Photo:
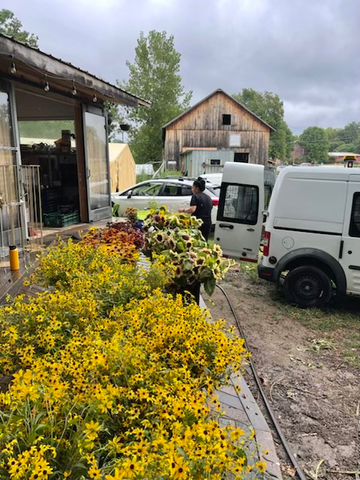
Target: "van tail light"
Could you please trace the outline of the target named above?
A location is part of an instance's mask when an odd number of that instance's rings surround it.
[[[219,199],[218,198],[216,199],[213,198],[212,201],[214,207],[219,205]]]
[[[271,233],[267,231],[265,231],[265,235],[263,239],[263,247],[264,245],[263,254],[266,257],[270,256],[269,255],[270,245],[270,241]]]
[[[263,244],[263,241],[265,237],[265,225],[262,225],[261,238],[261,244]]]

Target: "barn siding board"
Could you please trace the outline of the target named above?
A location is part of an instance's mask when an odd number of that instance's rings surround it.
[[[250,155],[250,163],[266,164],[268,159],[268,149],[270,133],[270,127],[240,105],[221,90],[216,92],[172,123],[165,127],[166,131],[164,149],[164,158],[168,160],[176,160],[179,167],[181,165],[180,154],[185,148],[204,148],[229,149],[229,139],[230,133],[241,133],[241,143],[240,148],[230,148],[234,151],[247,151]],[[222,125],[222,114],[230,114],[232,120],[231,125]]]

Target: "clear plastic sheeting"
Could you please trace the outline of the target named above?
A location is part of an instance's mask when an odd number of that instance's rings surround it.
[[[39,176],[39,166],[20,166],[0,164],[0,255],[2,259],[8,257],[10,245],[26,250],[33,249],[35,245],[42,246],[42,213],[41,196]]]

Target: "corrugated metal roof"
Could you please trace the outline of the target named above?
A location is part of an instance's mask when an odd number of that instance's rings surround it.
[[[328,155],[330,157],[337,157],[341,156],[350,155],[360,156],[360,153],[343,152],[329,152]]]
[[[54,56],[43,51],[38,48],[30,46],[26,43],[19,41],[14,38],[4,34],[0,33],[0,47],[1,45],[1,38],[3,38],[11,41],[15,44],[17,44],[27,48],[28,49],[36,52],[44,56],[61,63],[93,78],[98,81],[103,83],[137,100],[141,104],[145,106],[150,106],[150,103],[118,87],[87,71],[75,66],[72,64]],[[5,53],[0,50],[0,55],[9,55],[7,52]],[[64,81],[68,78],[64,77]]]

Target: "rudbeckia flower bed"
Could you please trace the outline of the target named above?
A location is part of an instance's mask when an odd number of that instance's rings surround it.
[[[207,312],[202,310],[193,302],[185,302],[180,295],[163,294],[171,272],[161,254],[146,272],[137,268],[138,248],[129,249],[126,241],[116,241],[117,250],[91,239],[112,237],[113,233],[104,231],[89,235],[80,243],[61,243],[49,252],[30,279],[49,290],[34,298],[18,297],[0,309],[0,376],[9,383],[0,396],[0,478],[16,480],[70,479],[75,480],[101,479],[108,480],[133,479],[162,480],[189,479],[258,478],[265,465],[259,462],[254,469],[247,464],[247,439],[243,430],[219,426],[220,406],[214,394],[215,390],[228,382],[230,374],[242,368],[247,356],[242,341],[220,322],[209,323]]]

